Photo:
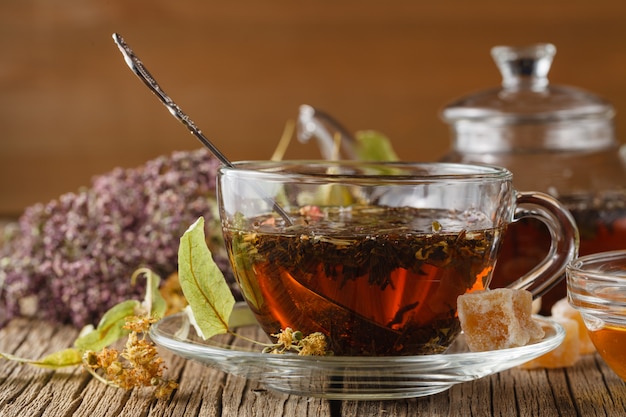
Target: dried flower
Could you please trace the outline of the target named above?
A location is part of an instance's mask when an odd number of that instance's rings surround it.
[[[63,195],[47,204],[38,204],[27,208],[20,218],[19,223],[0,249],[0,325],[14,317],[34,312],[39,316],[59,322],[70,322],[79,327],[95,322],[112,306],[121,301],[143,293],[144,285],[128,286],[127,277],[139,267],[147,266],[161,276],[167,276],[176,270],[179,238],[188,226],[199,216],[206,217],[206,235],[215,259],[237,297],[238,292],[222,242],[215,197],[215,176],[219,162],[205,149],[195,151],[178,152],[154,159],[135,169],[118,169],[94,178],[91,187]],[[31,300],[30,308],[26,308],[22,300]]]
[[[302,339],[300,342],[301,349],[298,354],[301,355],[308,355],[323,356],[328,355],[327,346],[327,339],[323,334],[319,332],[315,332]]]
[[[167,304],[167,307],[165,315],[173,314],[184,310],[188,303],[183,293],[180,283],[178,272],[174,272],[167,277],[161,286],[160,291],[161,295],[165,300]]]
[[[121,352],[112,348],[105,348],[98,352],[88,351],[84,353],[83,360],[84,366],[97,378],[108,384],[128,390],[137,387],[154,387],[156,398],[168,398],[178,386],[176,382],[162,378],[165,367],[163,359],[159,356],[156,346],[145,338],[151,324],[155,322],[155,319],[146,317],[131,317],[124,327],[130,331],[124,348]]]
[[[296,351],[300,356],[308,355],[325,356],[333,354],[328,350],[326,336],[320,332],[313,333],[305,337],[301,331],[294,331],[292,328],[288,327],[275,334],[271,335],[277,338],[276,343],[265,347],[264,353],[281,354],[291,351]]]

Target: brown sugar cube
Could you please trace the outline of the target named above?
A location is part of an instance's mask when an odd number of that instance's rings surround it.
[[[479,291],[458,296],[458,313],[462,329],[465,335],[466,342],[471,351],[484,351],[523,346],[542,339],[544,335],[544,331],[538,323],[532,319],[532,294],[525,290],[516,290],[505,288]]]
[[[595,352],[596,349],[588,334],[584,321],[580,312],[570,305],[566,297],[554,303],[551,309],[552,318],[556,320],[560,318],[566,318],[571,319],[577,322],[579,328],[578,337],[580,341],[580,354],[582,355]]]
[[[554,321],[562,325],[566,332],[566,336],[563,342],[555,349],[520,366],[523,369],[550,368],[559,368],[572,366],[577,362],[580,357],[580,348],[581,344],[579,336],[579,326],[576,320],[565,317],[551,317]]]

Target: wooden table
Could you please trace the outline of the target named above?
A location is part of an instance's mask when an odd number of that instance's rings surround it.
[[[176,379],[180,385],[169,400],[155,400],[149,390],[137,389],[130,391],[109,387],[95,380],[80,368],[52,371],[0,360],[0,416],[83,416],[87,417],[114,416],[380,416],[388,417],[405,416],[539,416],[543,417],[598,416],[626,416],[626,385],[605,364],[598,355],[587,355],[573,368],[531,371],[514,369],[469,383],[457,385],[445,392],[433,396],[414,399],[389,401],[336,401],[285,395],[266,390],[260,384],[220,372],[191,361],[186,361],[164,350],[162,354],[168,365],[167,376]],[[0,330],[0,351],[24,357],[38,358],[71,345],[77,333],[74,328],[18,318]]]

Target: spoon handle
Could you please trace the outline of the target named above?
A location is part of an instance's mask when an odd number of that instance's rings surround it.
[[[235,168],[228,158],[196,127],[194,123],[189,117],[163,90],[144,66],[140,60],[119,34],[114,33],[113,38],[116,44],[122,53],[126,63],[129,67],[161,101],[165,105],[172,115],[185,125],[191,132],[195,136],[220,160],[222,164],[231,168]],[[253,183],[252,185],[256,188],[258,193],[262,196],[283,219],[287,225],[293,225],[293,222],[285,210],[273,199],[265,194],[265,192],[259,188]]]
[[[163,90],[145,67],[140,60],[119,34],[114,33],[113,38],[124,57],[126,63],[129,67],[146,85],[159,99],[168,109],[170,113],[186,126],[191,132],[195,136],[226,166],[232,167],[232,164],[219,149],[216,148],[213,144],[201,131],[188,116]]]

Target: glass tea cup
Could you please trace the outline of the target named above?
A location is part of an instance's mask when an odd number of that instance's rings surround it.
[[[626,351],[624,347],[626,343],[626,250],[617,250],[586,255],[572,261],[566,269],[568,297],[570,304],[580,312],[590,337],[598,352],[616,374],[626,381]]]
[[[288,327],[306,334],[321,332],[327,336],[330,350],[336,355],[411,355],[441,353],[447,349],[461,330],[457,315],[457,297],[468,292],[487,288],[496,262],[503,232],[510,223],[531,216],[543,221],[552,233],[552,245],[549,255],[530,272],[513,283],[512,287],[528,289],[538,298],[563,276],[565,265],[577,255],[578,233],[571,215],[558,201],[548,195],[513,190],[511,172],[501,167],[446,163],[386,163],[309,161],[256,162],[252,161],[219,168],[217,189],[223,232],[231,264],[243,295],[265,332],[270,336]]]

